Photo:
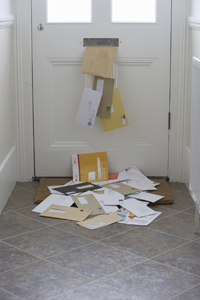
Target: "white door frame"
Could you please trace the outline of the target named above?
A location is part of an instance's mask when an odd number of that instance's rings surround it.
[[[188,116],[190,102],[189,45],[189,29],[187,21],[190,10],[190,0],[172,0],[172,43],[171,60],[172,70],[170,94],[171,94],[171,103],[170,107],[171,115],[171,129],[169,133],[169,168],[168,175],[171,181],[188,182],[189,174],[189,152],[188,148],[189,128],[189,114]],[[31,0],[18,0],[14,2],[15,25],[14,26],[14,62],[13,66],[14,72],[14,81],[13,85],[14,95],[14,113],[15,135],[15,142],[17,151],[18,181],[31,181],[34,176],[34,165],[33,106],[32,92],[33,88],[32,75],[32,53],[31,22],[32,17],[31,8]]]

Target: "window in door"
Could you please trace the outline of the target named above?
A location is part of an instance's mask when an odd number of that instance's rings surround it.
[[[113,23],[155,23],[156,21],[156,0],[111,0],[112,4],[111,15],[111,19]]]
[[[50,23],[91,23],[92,21],[92,0],[46,0],[47,2],[47,22]]]

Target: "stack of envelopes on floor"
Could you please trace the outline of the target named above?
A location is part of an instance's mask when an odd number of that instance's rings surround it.
[[[116,222],[134,225],[146,226],[158,217],[161,213],[154,210],[147,206],[150,203],[155,203],[164,197],[162,196],[148,193],[147,191],[156,190],[157,183],[149,179],[139,171],[137,167],[132,164],[129,168],[111,177],[116,179],[93,182],[88,181],[84,182],[75,181],[71,181],[62,186],[50,186],[48,187],[52,194],[34,208],[33,212],[38,213],[42,216],[77,221],[79,225],[91,230],[105,226]]]

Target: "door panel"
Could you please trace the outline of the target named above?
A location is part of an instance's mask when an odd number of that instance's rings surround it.
[[[46,0],[33,0],[33,69],[34,91],[34,120],[35,142],[35,177],[72,176],[71,154],[106,151],[108,156],[108,164],[110,173],[122,170],[133,163],[146,175],[157,176],[167,176],[168,151],[168,126],[170,51],[170,0],[157,0],[157,24],[120,24],[110,23],[110,7],[111,1],[105,0],[93,0],[93,24],[50,24],[46,22]],[[82,43],[83,39],[92,37],[105,38],[120,38],[120,43],[113,68],[112,76],[115,80],[115,87],[119,88],[121,96],[129,122],[129,126],[108,132],[103,132],[100,119],[96,118],[93,129],[74,124],[84,87],[92,87],[92,76],[80,73],[85,51]],[[37,28],[41,22],[44,27],[43,31]]]

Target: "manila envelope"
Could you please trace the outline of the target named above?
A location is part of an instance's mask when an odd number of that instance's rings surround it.
[[[105,214],[105,212],[101,205],[99,203],[96,199],[92,194],[84,194],[86,195],[72,196],[71,197],[75,203],[79,208],[91,210],[93,211],[91,215],[94,215]]]
[[[120,193],[126,196],[127,195],[139,192],[141,190],[137,189],[136,189],[128,185],[124,184],[120,182],[116,182],[114,183],[107,184],[102,186],[105,187]]]
[[[110,214],[105,214],[97,216],[93,218],[91,218],[82,222],[78,222],[77,224],[88,229],[92,229],[91,230],[102,227],[109,225],[113,223],[118,222],[124,220],[124,218],[112,212],[108,213]]]
[[[71,220],[76,221],[82,221],[86,219],[92,212],[92,210],[87,210],[73,207],[69,207],[57,205],[52,204],[41,214],[39,215],[41,216],[55,218]]]
[[[113,96],[112,103],[113,111],[111,110],[110,118],[109,119],[105,118],[100,118],[101,122],[104,132],[127,126],[129,125],[128,121],[124,108],[120,95],[118,88],[115,88],[113,92]]]
[[[87,74],[89,74],[98,76],[106,78],[110,78],[116,53],[118,47],[114,46],[99,45],[97,46],[87,46],[86,49],[84,58],[81,72]]]
[[[96,76],[94,78],[93,89],[99,92],[103,92],[99,107],[97,112],[97,116],[105,118],[109,118],[110,117],[112,101],[114,84],[114,79],[110,78],[103,78]]]
[[[75,154],[72,155],[73,180],[75,181],[88,182],[108,181],[108,178],[107,153],[105,152],[94,152],[96,153]]]

